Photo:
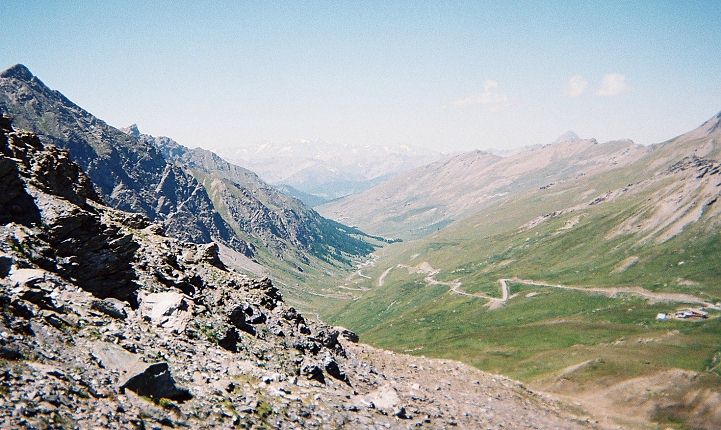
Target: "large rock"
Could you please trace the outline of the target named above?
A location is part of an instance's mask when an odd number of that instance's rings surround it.
[[[177,386],[171,374],[168,364],[163,362],[151,364],[141,361],[139,357],[114,345],[103,342],[98,342],[93,345],[92,354],[102,367],[116,372],[119,376],[118,382],[121,389],[128,389],[140,395],[158,399],[165,398],[183,401],[193,397],[188,390]]]
[[[137,291],[139,287],[135,282],[135,273],[131,265],[139,245],[133,240],[132,235],[122,235],[118,229],[103,223],[99,214],[92,209],[88,210],[72,204],[60,197],[44,193],[38,193],[34,197],[42,215],[43,223],[48,227],[45,239],[53,249],[55,255],[48,258],[40,257],[34,262],[44,269],[50,271],[58,271],[65,279],[71,279],[83,289],[102,299],[112,297],[128,302],[132,307],[137,307]]]
[[[389,385],[384,385],[379,388],[369,393],[365,397],[366,401],[373,404],[378,409],[386,411],[394,411],[401,401],[397,393],[396,389]]]
[[[19,268],[21,269],[11,270],[9,274],[9,279],[14,287],[24,286],[33,286],[45,281],[48,274],[46,270],[27,268]]]
[[[198,245],[198,249],[196,257],[196,261],[203,262],[207,263],[219,268],[223,268],[225,267],[220,258],[219,251],[219,247],[217,243],[212,242],[212,243]]]
[[[94,300],[91,305],[91,308],[114,318],[119,319],[127,319],[127,314],[124,303],[116,299],[109,298],[102,300]]]
[[[155,325],[169,330],[176,333],[182,333],[185,329],[192,316],[192,301],[183,294],[178,292],[167,291],[169,292],[150,293],[140,296],[140,304],[139,311],[142,317]]]
[[[267,321],[267,316],[256,307],[248,303],[244,302],[233,309],[228,316],[228,321],[234,326],[243,331],[252,335],[257,335],[257,330],[253,325],[264,323]]]
[[[11,270],[12,266],[12,259],[10,256],[3,254],[5,253],[0,252],[0,278],[3,278],[8,276]]]
[[[323,366],[327,373],[331,376],[345,383],[350,386],[351,384],[349,379],[347,375],[340,367],[338,363],[334,357],[330,354],[326,354],[323,361]]]
[[[350,330],[340,326],[335,326],[334,330],[338,331],[341,337],[346,340],[351,342],[356,343],[359,341],[359,336],[354,332]]]
[[[162,362],[150,365],[142,372],[131,377],[122,387],[143,396],[147,396],[155,399],[164,398],[181,401],[185,401],[192,398],[190,391],[186,389],[178,387],[171,374],[169,367],[167,363]]]

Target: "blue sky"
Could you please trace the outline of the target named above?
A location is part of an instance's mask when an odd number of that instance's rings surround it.
[[[143,132],[170,136],[188,146],[200,146],[224,152],[241,145],[309,139],[351,144],[412,145],[448,151],[512,147],[549,142],[567,129],[601,141],[627,137],[644,144],[662,141],[695,127],[721,109],[721,10],[717,2],[657,1],[621,2],[244,2],[24,1],[4,0],[0,2],[0,69],[19,62],[28,66],[38,77],[99,117],[118,127],[137,122]]]

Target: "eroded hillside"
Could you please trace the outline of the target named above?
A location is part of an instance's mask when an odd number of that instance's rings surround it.
[[[628,140],[600,143],[593,139],[581,139],[574,137],[543,146],[531,148],[506,157],[502,157],[481,151],[466,153],[421,167],[393,178],[367,191],[322,205],[318,209],[324,215],[372,233],[404,238],[418,238],[434,233],[454,221],[462,219],[512,196],[542,187],[551,187],[561,182],[571,181],[601,172],[616,169],[638,160],[647,150]]]

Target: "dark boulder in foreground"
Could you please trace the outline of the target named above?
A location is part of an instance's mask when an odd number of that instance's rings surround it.
[[[167,363],[157,363],[149,366],[142,372],[130,378],[122,387],[122,388],[131,390],[140,395],[156,399],[165,398],[173,400],[184,401],[188,400],[192,398],[190,391],[186,389],[178,387],[171,374],[169,367]]]

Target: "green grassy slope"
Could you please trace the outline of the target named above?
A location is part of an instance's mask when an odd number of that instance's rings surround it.
[[[625,381],[663,379],[664,372],[700,371],[693,384],[673,399],[720,382],[717,363],[721,353],[721,312],[708,308],[710,318],[702,321],[656,321],[655,315],[697,305],[676,296],[672,301],[648,300],[627,290],[641,288],[651,294],[685,294],[715,305],[721,301],[721,215],[715,199],[721,191],[721,173],[715,172],[718,163],[707,164],[686,156],[713,157],[718,155],[719,133],[702,135],[695,132],[652,148],[649,155],[633,164],[596,175],[561,182],[549,188],[513,194],[425,239],[389,246],[377,252],[377,264],[365,271],[366,278],[357,280],[355,286],[365,291],[356,300],[331,302],[320,312],[332,322],[357,330],[364,341],[401,352],[461,360],[485,370],[506,374],[547,390],[563,394],[625,388]],[[487,299],[455,294],[449,285],[460,281],[461,291],[501,298],[499,279],[515,277],[584,288],[625,288],[613,297],[588,290],[569,290],[509,282],[511,298],[501,307],[490,310]],[[679,411],[662,416],[657,411],[654,420],[685,419]],[[603,392],[609,402],[617,395]],[[437,271],[428,274],[428,265]]]

